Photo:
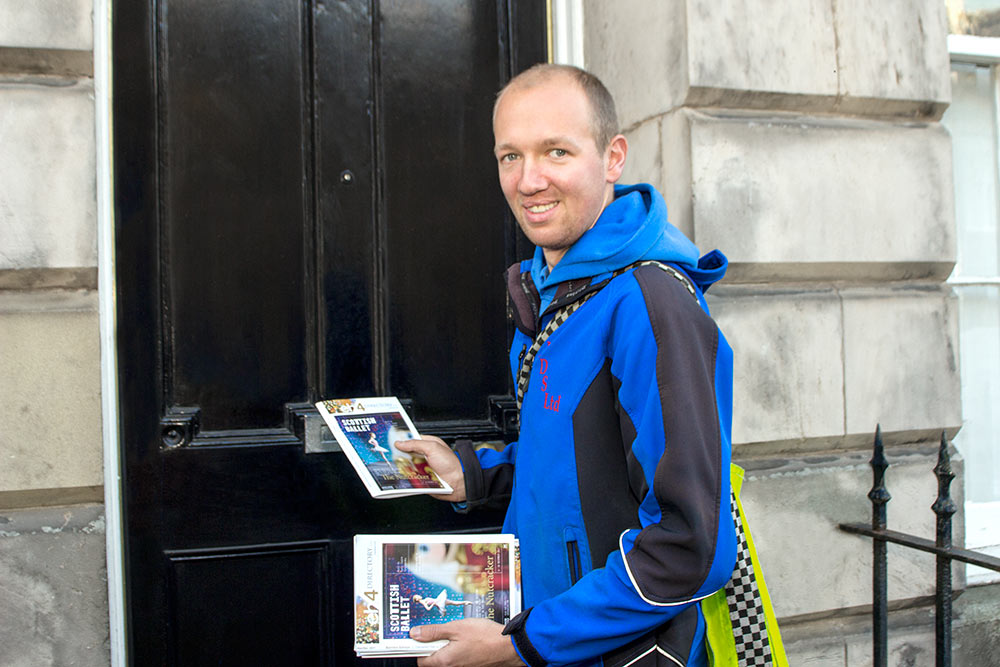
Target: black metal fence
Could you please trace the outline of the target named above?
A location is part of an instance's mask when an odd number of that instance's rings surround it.
[[[915,536],[887,529],[887,504],[891,498],[885,484],[884,476],[887,467],[880,427],[876,430],[873,456],[870,462],[874,473],[874,484],[868,495],[872,503],[872,518],[871,527],[864,524],[840,524],[841,530],[873,538],[873,654],[875,667],[887,667],[888,655],[887,628],[888,606],[887,583],[887,542],[936,554],[936,628],[936,667],[951,667],[952,578],[952,561],[959,561],[1000,572],[1000,558],[952,546],[952,518],[957,508],[950,496],[950,486],[954,476],[952,470],[946,435],[942,433],[937,465],[933,468],[938,481],[938,495],[931,508],[936,515],[936,540],[932,541]]]

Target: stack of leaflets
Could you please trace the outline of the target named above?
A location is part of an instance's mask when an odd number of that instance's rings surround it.
[[[418,494],[449,494],[453,489],[432,471],[424,458],[405,453],[395,447],[396,442],[420,437],[407,414],[395,396],[366,398],[336,399],[320,401],[315,405],[373,498],[393,498]]]
[[[361,658],[388,657],[418,657],[428,655],[445,645],[447,641],[421,642],[408,638],[411,627],[420,625],[444,623],[465,618],[484,618],[505,624],[521,610],[520,577],[517,540],[511,535],[481,534],[477,535],[356,535],[354,539],[355,651]]]

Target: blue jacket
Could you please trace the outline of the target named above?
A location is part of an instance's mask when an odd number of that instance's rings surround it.
[[[616,186],[616,198],[548,275],[542,252],[507,271],[511,308],[517,328],[509,357],[515,379],[523,355],[542,326],[562,306],[597,290],[548,340],[535,358],[521,412],[519,439],[500,452],[460,443],[457,449],[464,468],[469,506],[509,502],[504,529],[520,537],[524,612],[507,626],[526,664],[644,664],[640,655],[692,666],[704,662],[704,622],[696,602],[729,582],[735,560],[736,540],[730,512],[730,460],[732,351],[706,310],[703,291],[726,271],[726,258],[716,250],[699,260],[697,248],[667,221],[665,203],[651,185]],[[611,272],[647,258],[671,264],[693,279],[694,295],[677,279],[654,264],[633,269],[609,281]]]

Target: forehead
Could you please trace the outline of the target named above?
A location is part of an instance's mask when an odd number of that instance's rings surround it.
[[[524,143],[550,142],[562,136],[580,141],[592,138],[592,112],[585,93],[576,82],[566,77],[554,77],[546,81],[508,89],[502,96],[497,106],[494,122],[494,132],[497,145]]]

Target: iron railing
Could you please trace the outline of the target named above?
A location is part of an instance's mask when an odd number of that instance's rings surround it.
[[[840,524],[840,529],[850,533],[871,537],[873,541],[873,655],[875,667],[887,667],[888,657],[887,625],[888,609],[887,580],[887,542],[936,554],[935,630],[937,667],[951,667],[951,631],[953,595],[951,573],[952,561],[959,561],[1000,572],[1000,558],[952,546],[952,518],[957,508],[950,496],[950,485],[954,477],[952,470],[946,435],[942,432],[937,465],[933,469],[938,481],[938,495],[931,508],[936,516],[936,540],[934,541],[887,529],[887,504],[891,497],[886,487],[884,478],[888,463],[885,457],[880,426],[875,435],[873,456],[870,462],[874,475],[873,487],[868,495],[872,504],[872,517],[871,526],[863,524]]]

